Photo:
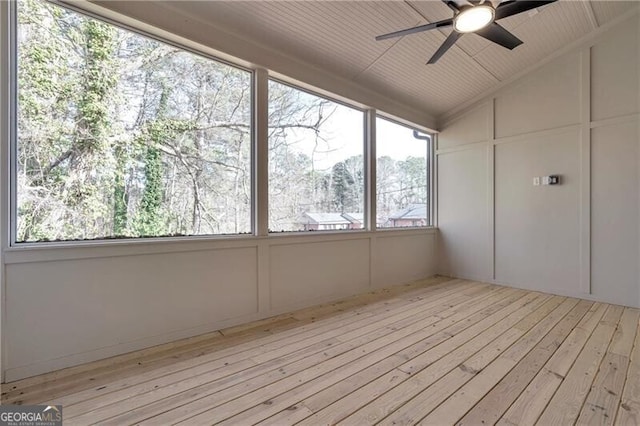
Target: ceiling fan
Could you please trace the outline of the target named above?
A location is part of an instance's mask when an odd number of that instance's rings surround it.
[[[523,43],[523,42],[495,21],[555,2],[556,0],[510,0],[503,2],[496,1],[497,7],[488,0],[464,0],[466,4],[460,5],[453,0],[441,0],[455,13],[452,18],[447,19],[381,35],[376,37],[377,41],[416,33],[444,27],[453,26],[453,30],[426,64],[434,64],[463,35],[469,33],[474,33],[486,39],[511,50]]]

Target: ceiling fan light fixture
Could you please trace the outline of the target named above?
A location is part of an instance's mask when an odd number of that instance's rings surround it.
[[[467,33],[474,32],[483,28],[490,24],[494,19],[494,9],[490,6],[479,5],[480,6],[471,7],[460,12],[454,19],[454,29],[461,33]]]

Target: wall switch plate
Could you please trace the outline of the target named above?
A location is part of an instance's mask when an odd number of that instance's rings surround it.
[[[533,185],[536,186],[540,186],[540,177],[534,177],[533,180]]]
[[[542,185],[555,185],[560,184],[560,179],[559,175],[548,175],[550,176],[546,176],[542,177]]]

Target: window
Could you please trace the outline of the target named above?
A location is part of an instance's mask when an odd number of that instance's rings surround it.
[[[12,242],[71,241],[150,237],[251,234],[253,230],[252,123],[253,76],[251,72],[139,34],[44,0],[25,0],[10,3],[15,16],[14,61],[16,91],[13,120],[11,199]],[[268,215],[269,232],[341,231],[365,229],[365,112],[278,81],[268,80],[268,127],[269,211],[256,211],[254,215]],[[431,138],[405,126],[378,116],[377,122],[377,219],[377,228],[429,226],[429,190]]]
[[[309,93],[276,81],[269,81],[269,227],[271,232],[362,229],[364,225],[364,112]]]
[[[426,226],[430,225],[429,184],[429,158],[431,138],[427,135],[422,135],[410,128],[377,116],[376,125],[376,153],[377,159],[376,178],[377,208],[377,228],[388,228]]]
[[[80,240],[155,236],[251,233],[251,73],[140,35],[40,0],[17,1],[17,113],[14,192],[15,242]],[[283,129],[275,140],[286,145],[298,133]],[[293,118],[306,124],[304,113]]]

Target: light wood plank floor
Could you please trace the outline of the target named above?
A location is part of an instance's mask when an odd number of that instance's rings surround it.
[[[258,322],[3,385],[2,403],[62,403],[65,424],[150,425],[187,424],[281,425],[364,424],[502,425],[601,424],[640,425],[640,310],[462,280],[441,278],[390,288]]]

